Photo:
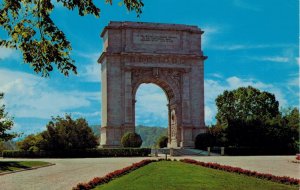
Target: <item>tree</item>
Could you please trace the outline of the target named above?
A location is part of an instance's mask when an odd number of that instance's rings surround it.
[[[263,153],[266,154],[294,154],[298,149],[297,144],[299,141],[299,113],[298,109],[289,109],[283,114],[279,112],[278,103],[274,95],[268,92],[262,92],[250,86],[246,88],[242,87],[232,91],[226,91],[217,97],[216,102],[218,108],[217,119],[217,125],[222,126],[225,137],[225,141],[228,146],[252,148],[259,154]]]
[[[296,108],[288,108],[286,112],[284,113],[283,114],[283,118],[287,124],[289,131],[290,129],[291,135],[290,140],[291,138],[293,142],[294,141],[293,145],[295,150],[299,151],[300,143],[299,139],[300,129],[300,114],[299,109],[295,107]]]
[[[18,135],[14,133],[7,133],[7,131],[8,131],[12,128],[14,124],[12,120],[12,118],[8,117],[8,113],[6,112],[5,111],[5,105],[0,105],[0,141],[7,141],[16,137]],[[3,99],[4,95],[3,93],[0,93],[0,102]]]
[[[142,140],[140,135],[136,133],[128,132],[124,134],[121,140],[121,145],[122,143],[123,147],[126,147],[137,148],[141,146],[143,141]]]
[[[263,92],[250,86],[246,87],[241,87],[235,90],[229,91],[224,91],[223,94],[219,95],[216,100],[216,104],[218,109],[217,116],[216,114],[217,123],[225,127],[228,125],[228,121],[235,121],[239,120],[244,121],[256,120],[265,121],[272,118],[276,117],[279,113],[279,107],[278,109],[279,104],[274,95],[268,92]]]
[[[49,72],[53,71],[53,63],[60,72],[67,76],[68,76],[70,71],[77,73],[74,61],[70,56],[70,53],[72,49],[71,44],[67,39],[65,35],[55,24],[51,18],[51,13],[55,8],[53,0],[3,0],[0,9],[0,25],[8,35],[7,39],[0,38],[0,46],[18,49],[22,52],[24,62],[31,65],[36,73],[40,73],[44,76],[49,76]],[[100,9],[95,5],[93,0],[56,0],[57,3],[70,10],[78,9],[78,15],[83,16],[90,14],[99,17],[100,13]],[[143,5],[142,0],[123,0],[123,3],[127,9],[127,10],[136,12],[138,17],[142,12]],[[112,0],[105,0],[106,3],[112,4]]]
[[[32,134],[33,135],[28,135],[25,139],[19,142],[17,142],[17,145],[19,149],[27,151],[36,151],[40,150],[43,139],[41,135],[41,134],[34,135]]]
[[[168,141],[168,137],[163,135],[163,136],[160,137],[157,141],[157,145],[160,149],[161,148],[167,147]]]
[[[77,119],[73,120],[70,115],[66,115],[65,118],[58,117],[54,118],[49,122],[47,126],[47,130],[41,133],[42,140],[39,148],[42,150],[64,150],[81,149],[94,148],[98,145],[97,138],[93,133],[86,120],[82,118]]]

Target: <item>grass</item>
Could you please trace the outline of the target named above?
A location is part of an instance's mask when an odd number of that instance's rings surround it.
[[[45,166],[51,163],[39,161],[0,161],[0,173],[4,172],[15,171],[23,169],[29,169],[33,167],[44,166]]]
[[[228,172],[193,165],[180,162],[172,162],[163,161],[159,162],[155,162],[141,168],[101,186],[96,187],[97,190],[113,190],[117,189],[128,190],[141,190],[139,189],[148,190],[192,190],[232,190],[239,189],[256,190],[260,189],[265,190],[298,190],[298,186],[287,185],[264,180]]]

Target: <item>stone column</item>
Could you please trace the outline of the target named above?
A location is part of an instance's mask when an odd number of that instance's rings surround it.
[[[181,134],[181,138],[180,147],[192,147],[194,146],[193,135],[193,128],[191,120],[191,116],[190,97],[190,77],[189,75],[190,71],[189,69],[185,69],[182,73],[182,119]]]
[[[124,70],[124,125],[123,134],[127,132],[134,132],[134,123],[135,123],[133,119],[134,119],[133,98],[134,100],[132,93],[132,80],[131,75],[132,73],[129,67]]]

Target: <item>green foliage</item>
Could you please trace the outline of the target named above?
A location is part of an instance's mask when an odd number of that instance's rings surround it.
[[[87,158],[108,157],[136,157],[147,156],[151,153],[151,149],[147,148],[110,148],[112,149],[106,148],[102,148],[104,149],[95,149],[67,150],[45,151],[8,151],[7,150],[3,151],[3,157],[10,158]]]
[[[43,140],[43,138],[41,134],[36,134],[38,135],[30,135],[28,136],[23,140],[19,142],[17,142],[17,145],[19,149],[27,151],[39,151],[39,146],[40,148]]]
[[[2,0],[0,11],[0,27],[10,36],[6,39],[0,38],[0,46],[19,49],[22,53],[24,62],[31,65],[36,73],[40,73],[44,76],[49,76],[49,72],[53,71],[53,64],[55,64],[58,70],[65,75],[68,76],[70,71],[77,73],[74,61],[70,56],[70,53],[72,49],[71,44],[67,39],[64,33],[56,26],[51,17],[51,13],[55,8],[54,1],[50,0]],[[77,9],[80,16],[84,16],[90,14],[99,17],[100,13],[100,9],[94,4],[93,0],[83,1],[75,0],[56,0],[57,3],[70,10]],[[122,0],[127,10],[136,12],[138,16],[142,13],[142,9],[143,5],[142,0]],[[106,3],[112,4],[112,0],[105,0]]]
[[[196,149],[207,150],[207,147],[213,147],[215,144],[215,139],[213,135],[211,133],[207,132],[207,133],[198,134],[195,139],[195,147]]]
[[[54,118],[49,122],[47,126],[47,130],[41,133],[42,139],[43,139],[40,144],[40,150],[63,150],[80,149],[95,148],[98,144],[96,136],[94,135],[86,120],[82,118],[77,119],[73,120],[70,115],[66,115],[65,118],[58,117]]]
[[[159,127],[148,127],[139,125],[139,126],[135,127],[137,128],[135,129],[138,134],[140,134],[143,142],[142,145],[142,147],[154,147],[156,145],[157,139],[161,137],[162,136],[166,136],[167,134],[167,128]]]
[[[256,120],[265,121],[272,118],[277,116],[280,113],[278,108],[279,104],[274,95],[268,92],[262,92],[250,86],[246,87],[241,87],[235,90],[229,91],[224,91],[223,94],[219,95],[216,100],[216,103],[218,110],[216,117],[218,124],[219,124],[225,127],[227,126],[229,119],[230,121],[239,120],[245,121],[248,120]]]
[[[157,141],[157,145],[160,149],[161,148],[167,147],[168,141],[168,137],[166,136],[161,136]]]
[[[0,156],[3,150],[4,151],[6,149],[3,142],[1,140],[0,143]]]
[[[279,112],[278,106],[278,102],[273,94],[266,92],[260,92],[259,90],[249,86],[246,88],[242,87],[232,91],[226,91],[217,97],[216,102],[218,108],[218,112],[216,116],[217,120],[217,125],[222,127],[221,136],[215,136],[217,141],[223,142],[224,144],[236,149],[245,150],[249,148],[254,151],[257,150],[257,154],[263,150],[271,150],[268,152],[273,152],[277,154],[294,154],[299,148],[297,144],[299,141],[299,128],[300,124],[299,119],[299,110],[296,108],[293,109],[289,108],[283,114]],[[223,137],[223,141],[219,139]],[[223,144],[221,143],[215,143],[218,144]]]
[[[121,140],[121,145],[122,143],[123,147],[135,147],[133,148],[140,147],[142,144],[142,140],[140,135],[136,133],[128,132],[124,134]]]
[[[7,131],[8,131],[12,128],[14,124],[12,120],[12,118],[8,117],[8,115],[5,111],[5,105],[1,105],[0,103],[0,141],[7,141],[12,139],[18,136],[14,133],[7,133]],[[0,93],[0,102],[3,99],[4,95],[3,93]]]
[[[152,147],[156,146],[157,139],[161,136],[163,135],[167,135],[167,128],[159,127],[150,127],[139,125],[135,128],[136,133],[140,134],[141,137],[143,142],[141,146],[142,147]],[[93,131],[97,137],[100,137],[100,130],[101,126],[99,125],[91,125],[90,127]]]

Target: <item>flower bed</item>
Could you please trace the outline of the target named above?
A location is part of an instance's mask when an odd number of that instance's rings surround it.
[[[92,180],[87,183],[80,183],[75,187],[73,187],[73,190],[87,190],[92,189],[97,186],[103,184],[107,183],[114,179],[126,174],[137,169],[157,160],[153,160],[148,159],[144,160],[143,160],[137,163],[132,164],[132,165],[119,170],[117,170],[108,174],[103,177],[96,177]]]
[[[275,176],[271,174],[259,173],[254,171],[246,170],[241,168],[223,165],[222,165],[215,163],[207,163],[190,159],[182,159],[181,162],[197,165],[209,168],[211,168],[225,171],[230,172],[247,175],[247,176],[251,176],[276,182],[293,185],[298,185],[300,184],[300,180],[298,179],[293,178],[285,176],[281,177],[282,176]]]

